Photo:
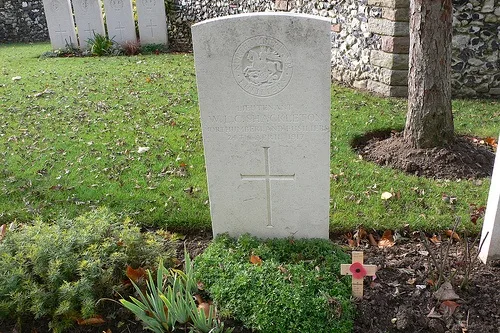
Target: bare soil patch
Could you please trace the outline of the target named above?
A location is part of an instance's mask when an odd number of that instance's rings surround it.
[[[477,138],[465,136],[457,136],[454,143],[444,147],[428,149],[414,149],[405,141],[401,132],[387,130],[375,131],[353,140],[352,147],[366,160],[371,161],[380,165],[400,170],[413,175],[439,179],[477,179],[491,176],[494,164],[495,155],[486,141]]]

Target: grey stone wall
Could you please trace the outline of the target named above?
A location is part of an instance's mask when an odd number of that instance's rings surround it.
[[[41,0],[0,0],[0,43],[13,42],[24,42],[47,41],[49,38],[47,25],[44,12],[43,5]]]
[[[261,11],[286,11],[294,13],[305,13],[330,18],[332,22],[332,74],[334,79],[353,85],[355,81],[361,81],[369,77],[372,68],[369,63],[371,49],[380,49],[380,36],[368,32],[368,17],[379,15],[377,9],[373,10],[367,5],[367,0],[331,0],[327,1],[307,0],[222,0],[218,1],[212,0],[172,0],[169,12],[169,41],[171,49],[179,51],[191,50],[191,43],[190,26],[195,23],[206,19],[235,14]]]
[[[454,0],[454,17],[453,22],[454,32],[453,36],[452,73],[452,87],[455,94],[463,96],[488,95],[500,97],[500,0]]]
[[[387,96],[405,96],[407,92],[409,33],[408,18],[409,0],[330,0],[326,1],[312,0],[165,0],[167,5],[169,42],[169,48],[173,51],[188,51],[192,50],[190,25],[211,18],[242,13],[269,11],[283,11],[312,14],[330,18],[332,22],[332,77],[337,80],[356,87],[371,90]],[[483,96],[500,97],[500,0],[453,0],[454,9],[453,60],[452,88],[455,96]],[[0,22],[5,23],[0,25],[0,42],[39,41],[48,40],[48,34],[41,0],[0,0]]]

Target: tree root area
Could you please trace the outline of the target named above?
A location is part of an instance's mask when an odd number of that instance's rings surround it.
[[[387,131],[371,132],[352,141],[353,148],[366,160],[376,163],[382,166],[400,170],[409,174],[431,178],[455,180],[460,179],[477,179],[491,176],[494,164],[495,155],[490,146],[479,139],[465,136],[457,136],[454,143],[447,146],[428,149],[418,149],[411,147],[409,143],[404,140],[402,133]]]

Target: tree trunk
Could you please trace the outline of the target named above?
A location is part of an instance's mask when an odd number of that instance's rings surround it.
[[[409,90],[408,103],[408,110],[404,135],[405,139],[415,148],[431,148],[445,145],[452,142],[454,138],[454,132],[453,117],[451,107],[451,55],[452,21],[452,7],[451,0],[411,0],[410,9],[410,46],[408,86]]]

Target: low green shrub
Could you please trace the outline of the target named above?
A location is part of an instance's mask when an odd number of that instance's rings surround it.
[[[241,321],[251,329],[268,333],[277,332],[334,332],[339,333],[352,331],[354,308],[350,300],[351,293],[349,280],[340,275],[340,264],[349,262],[350,258],[332,243],[326,240],[298,240],[288,239],[261,241],[245,234],[235,241],[227,236],[220,236],[208,247],[206,251],[195,259],[195,273],[210,294],[221,313]]]
[[[96,303],[100,298],[113,298],[113,292],[120,291],[126,278],[125,273],[126,264],[135,267],[152,267],[158,263],[160,259],[170,262],[175,253],[173,241],[167,239],[158,233],[144,233],[128,219],[121,221],[107,210],[103,208],[73,219],[61,218],[53,223],[45,223],[39,220],[32,225],[19,226],[16,230],[8,231],[0,244],[0,318],[22,318],[22,316],[47,317],[51,320],[50,326],[56,332],[70,326],[76,319],[89,318],[95,315],[99,309]]]
[[[168,50],[167,46],[164,44],[146,44],[141,46],[140,51],[143,54],[157,54],[166,53]]]

